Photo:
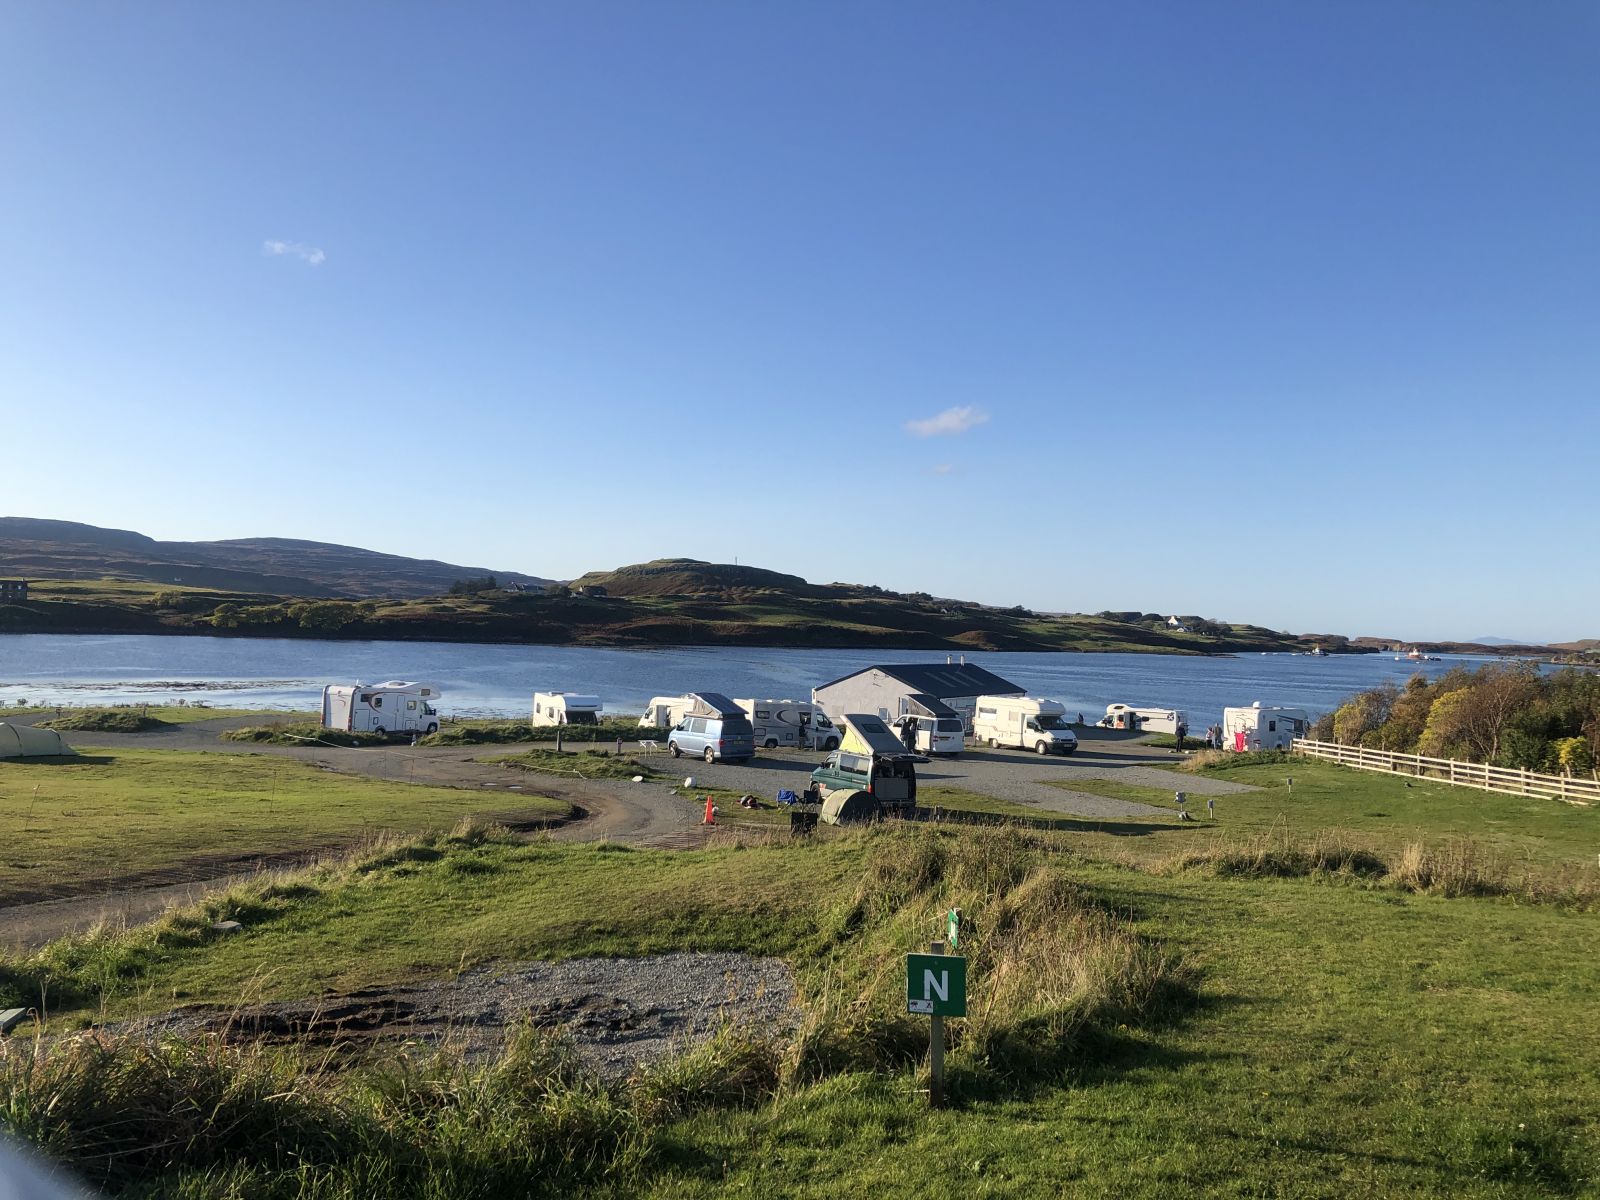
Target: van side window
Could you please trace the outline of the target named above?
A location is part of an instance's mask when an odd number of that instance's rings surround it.
[[[381,708],[383,704],[383,697],[380,695],[376,695],[371,698],[371,706],[374,708]]]
[[[770,719],[770,710],[756,709],[754,713],[756,719],[761,720]]]
[[[980,717],[995,717],[998,711],[994,708],[981,707],[976,711]]]
[[[417,707],[417,700],[407,700],[407,711],[415,711]]]
[[[360,703],[370,704],[373,698],[370,693],[364,693],[359,696]]]
[[[1276,720],[1269,720],[1268,727],[1268,732],[1276,732]]]

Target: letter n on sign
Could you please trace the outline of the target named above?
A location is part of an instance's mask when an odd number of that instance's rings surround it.
[[[907,1012],[952,1017],[966,1016],[966,958],[958,956],[923,954],[910,954],[907,958]]]

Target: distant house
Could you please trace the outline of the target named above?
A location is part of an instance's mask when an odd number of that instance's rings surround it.
[[[506,593],[511,594],[523,594],[527,589],[525,585],[520,583],[513,582],[505,585],[502,590]]]
[[[1171,631],[1181,633],[1187,631],[1179,616],[1174,615],[1167,618],[1167,626]]]
[[[935,702],[959,715],[970,731],[979,695],[1024,695],[1026,690],[972,663],[948,661],[944,663],[883,665],[868,667],[813,689],[811,699],[835,720],[850,714],[874,714],[886,720],[900,716],[931,711]]]
[[[609,595],[607,589],[602,585],[596,585],[593,584],[581,586],[575,589],[576,593],[581,596],[593,598],[605,598]]]
[[[18,603],[27,601],[29,597],[28,593],[29,583],[25,580],[0,580],[0,604]]]

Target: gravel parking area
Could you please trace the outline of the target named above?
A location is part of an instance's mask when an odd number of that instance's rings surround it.
[[[1006,750],[970,749],[957,759],[939,758],[917,768],[918,785],[955,787],[1060,814],[1105,819],[1170,815],[1167,811],[1144,804],[1069,790],[1073,780],[1094,779],[1172,791],[1181,789],[1194,795],[1221,795],[1253,790],[1244,785],[1202,775],[1176,774],[1164,768],[1179,760],[1175,753],[1092,731],[1079,731],[1080,749],[1072,755],[1061,757]],[[805,789],[811,772],[825,756],[819,752],[762,751],[748,764],[705,763],[694,759],[671,760],[654,756],[644,761],[670,777],[694,777],[698,786],[748,792],[770,801],[779,788]]]
[[[136,1036],[218,1033],[233,1039],[353,1046],[394,1039],[458,1043],[472,1056],[501,1047],[507,1032],[525,1024],[565,1031],[585,1063],[609,1080],[625,1078],[633,1069],[709,1038],[726,1021],[749,1031],[787,1033],[798,1023],[792,974],[781,960],[734,953],[675,953],[630,959],[584,959],[555,963],[498,964],[469,970],[452,979],[233,1009],[196,1006],[109,1027],[107,1031]]]

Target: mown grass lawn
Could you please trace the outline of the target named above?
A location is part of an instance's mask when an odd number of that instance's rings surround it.
[[[1412,780],[1307,760],[1290,760],[1281,765],[1255,765],[1204,772],[1208,776],[1249,785],[1260,790],[1214,797],[1216,821],[1209,819],[1205,796],[1190,790],[1187,807],[1197,822],[1156,826],[1151,837],[1118,840],[1123,850],[1150,859],[1207,846],[1214,840],[1256,836],[1275,831],[1300,839],[1331,831],[1383,854],[1393,854],[1408,842],[1470,837],[1510,865],[1525,863],[1543,869],[1594,871],[1600,851],[1600,808],[1497,794],[1425,780]],[[1093,778],[1052,784],[1067,790],[1135,801],[1177,812],[1173,794],[1195,776],[1174,770],[1172,789],[1149,788]]]
[[[6,812],[8,834],[0,843],[0,895],[67,893],[89,883],[179,867],[197,861],[280,854],[346,843],[386,831],[416,831],[448,825],[465,815],[508,813],[562,815],[569,806],[534,795],[488,797],[468,790],[421,787],[342,775],[285,757],[145,750],[87,751],[78,759],[0,761],[0,808]]]

